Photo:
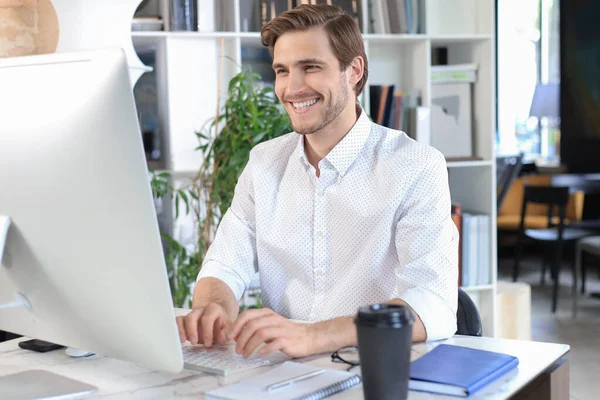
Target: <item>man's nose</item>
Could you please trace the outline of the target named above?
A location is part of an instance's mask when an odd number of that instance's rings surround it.
[[[301,93],[305,90],[305,83],[304,74],[297,72],[290,72],[288,82],[288,95],[293,95]]]

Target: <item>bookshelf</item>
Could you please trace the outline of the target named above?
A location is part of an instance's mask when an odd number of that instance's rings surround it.
[[[490,247],[488,263],[490,282],[463,288],[474,300],[480,310],[485,336],[496,336],[499,331],[499,322],[496,311],[497,279],[495,162],[494,158],[495,102],[495,0],[454,0],[450,2],[430,0],[421,0],[423,15],[422,32],[413,34],[372,33],[371,20],[372,0],[358,0],[360,8],[359,22],[363,33],[370,70],[368,86],[364,90],[368,94],[370,85],[394,85],[402,90],[420,89],[422,106],[429,107],[432,103],[432,89],[431,74],[432,52],[441,47],[447,48],[448,64],[475,63],[478,67],[476,82],[472,84],[472,115],[473,159],[447,162],[452,201],[461,205],[463,210],[489,215],[489,237]],[[217,20],[215,32],[131,32],[137,52],[156,51],[155,72],[163,158],[154,166],[172,172],[178,177],[197,170],[201,155],[194,151],[196,140],[194,133],[215,113],[217,105],[217,82],[221,81],[224,88],[231,77],[239,71],[240,66],[251,65],[259,74],[271,61],[254,57],[263,51],[258,32],[244,32],[241,28],[240,5],[244,0],[216,1],[217,14],[228,23],[221,24]],[[369,109],[369,95],[360,98],[365,110]],[[229,58],[219,71],[219,58],[222,54]]]

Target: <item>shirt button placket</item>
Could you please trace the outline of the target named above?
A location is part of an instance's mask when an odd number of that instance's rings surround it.
[[[313,275],[315,292],[313,295],[313,300],[309,318],[312,320],[316,320],[319,310],[319,302],[322,298],[322,294],[324,289],[325,276],[326,250],[326,242],[324,220],[325,222],[325,189],[322,178],[317,182],[316,189],[314,219],[314,256]]]

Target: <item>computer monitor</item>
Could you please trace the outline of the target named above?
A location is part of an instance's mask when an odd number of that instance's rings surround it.
[[[51,54],[0,60],[0,329],[11,332],[132,362],[147,368],[173,372],[181,371],[183,367],[182,354],[142,141],[124,52],[120,49],[104,49],[93,51]]]

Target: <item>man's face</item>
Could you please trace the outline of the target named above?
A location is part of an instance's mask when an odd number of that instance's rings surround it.
[[[324,128],[334,121],[349,104],[349,99],[354,96],[345,71],[341,71],[339,62],[331,50],[326,32],[321,28],[286,33],[279,37],[274,47],[273,68],[276,74],[275,91],[290,117],[291,123],[295,132],[302,134],[311,134]],[[353,107],[354,101],[349,105]]]

